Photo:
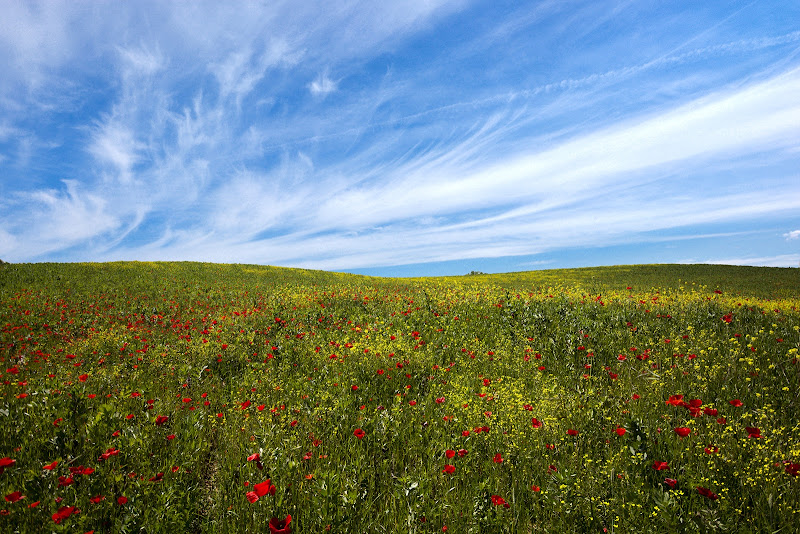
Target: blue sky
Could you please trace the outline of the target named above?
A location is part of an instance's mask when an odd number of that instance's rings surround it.
[[[297,2],[8,2],[0,3],[0,206],[0,258],[10,262],[168,260],[266,264],[384,275],[435,275],[637,263],[716,263],[794,267],[800,266],[800,3],[782,0],[681,2],[567,1],[518,2],[453,0]]]

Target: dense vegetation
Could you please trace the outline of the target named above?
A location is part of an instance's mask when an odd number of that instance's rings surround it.
[[[800,270],[713,266],[633,266],[420,279],[387,279],[270,267],[186,263],[0,264],[0,532],[324,532],[790,532],[800,521],[800,363]]]

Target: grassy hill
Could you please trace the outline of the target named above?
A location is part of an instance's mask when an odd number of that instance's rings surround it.
[[[671,264],[637,265],[543,270],[494,274],[484,274],[462,277],[382,278],[312,270],[253,265],[217,264],[188,262],[114,262],[110,263],[71,263],[5,264],[0,267],[0,290],[56,283],[69,288],[93,288],[97,285],[122,286],[133,288],[149,288],[179,281],[189,284],[212,284],[224,281],[241,284],[303,284],[307,285],[343,282],[382,284],[407,284],[417,280],[456,280],[464,278],[473,283],[489,284],[516,290],[562,286],[578,287],[594,293],[610,290],[624,290],[629,286],[637,290],[656,288],[667,290],[721,291],[738,295],[762,298],[792,298],[800,296],[800,269],[696,264],[687,265]]]
[[[643,265],[429,278],[382,278],[266,266],[183,263],[120,262],[109,264],[0,264],[0,494],[0,532],[245,532],[266,531],[269,521],[281,532],[688,532],[791,531],[800,516],[800,282],[800,270],[704,265]]]

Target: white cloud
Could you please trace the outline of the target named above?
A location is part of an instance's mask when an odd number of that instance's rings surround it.
[[[726,166],[729,153],[745,155],[794,145],[800,137],[800,106],[792,97],[800,87],[800,71],[796,70],[750,86],[701,99],[689,104],[575,138],[545,150],[523,153],[479,166],[507,124],[497,116],[467,132],[462,140],[383,167],[372,167],[369,160],[349,160],[332,168],[318,168],[305,153],[285,160],[278,170],[270,173],[240,172],[208,192],[215,200],[203,224],[172,231],[182,239],[115,252],[107,258],[169,257],[279,264],[329,269],[342,269],[471,258],[534,254],[564,248],[608,245],[636,239],[644,242],[662,239],[645,233],[794,212],[800,209],[800,190],[775,197],[772,191],[756,188],[747,192],[721,187],[707,191],[695,184],[690,192],[665,186],[673,179],[701,164],[706,171],[718,164]],[[195,140],[214,125],[201,122],[208,114],[199,103],[185,126]],[[642,180],[661,184],[662,194],[641,195]],[[164,171],[164,179],[174,181],[184,163],[178,158],[174,172]],[[192,201],[178,197],[170,201],[190,208]],[[380,173],[386,179],[374,182],[372,173]],[[437,224],[421,225],[426,218],[438,220]],[[459,215],[458,220],[447,223],[447,215]],[[475,215],[462,220],[473,209]]]
[[[219,82],[221,97],[226,98],[232,95],[240,102],[242,98],[252,92],[256,86],[266,75],[269,69],[284,65],[292,65],[299,60],[301,53],[292,50],[285,41],[276,39],[271,42],[263,51],[254,52],[246,48],[234,51],[229,54],[221,61],[210,68]]]
[[[37,85],[41,82],[48,68],[59,64],[71,55],[74,44],[74,37],[68,30],[71,20],[76,15],[74,7],[66,3],[57,6],[37,5],[32,2],[18,2],[12,1],[3,3],[0,21],[0,49],[9,51],[4,62],[10,71],[5,75],[14,78],[23,72],[29,84]]]
[[[4,123],[0,123],[0,142],[4,142],[16,135],[20,134],[20,131],[6,122],[2,122]]]
[[[89,152],[102,164],[110,165],[114,171],[114,178],[124,184],[129,184],[133,179],[132,169],[139,159],[137,152],[142,149],[142,144],[137,142],[131,129],[115,122],[111,121],[101,125],[95,130]]]
[[[519,218],[571,203],[577,198],[620,185],[634,176],[631,186],[641,183],[642,172],[660,173],[671,166],[691,164],[712,166],[715,159],[797,146],[800,142],[800,103],[795,96],[800,93],[800,68],[749,87],[701,99],[678,108],[576,138],[544,151],[531,150],[475,170],[482,141],[491,136],[492,127],[484,128],[474,142],[461,144],[392,169],[385,180],[372,185],[353,187],[324,202],[317,211],[317,224],[323,227],[350,228],[383,224],[389,221],[423,216],[432,213],[443,214],[505,206],[514,203],[521,206],[492,216],[492,220]],[[349,210],[347,206],[359,206],[359,210]]]
[[[0,255],[0,259],[7,261],[11,260],[10,254],[15,253],[19,248],[19,243],[17,238],[11,233],[0,227]],[[24,258],[24,256],[17,256],[20,258]]]
[[[791,240],[800,239],[800,230],[794,230],[784,234],[782,236],[788,240]]]
[[[122,61],[123,78],[147,78],[153,76],[164,68],[165,59],[161,53],[157,51],[153,51],[145,47],[134,48],[128,47],[117,47],[118,52]]]
[[[16,210],[17,216],[11,218],[7,216],[0,219],[0,224],[6,228],[11,229],[12,238],[4,237],[5,246],[16,245],[13,249],[1,252],[10,256],[12,261],[22,260],[41,257],[51,252],[67,248],[105,234],[118,228],[120,223],[117,217],[112,214],[115,208],[99,195],[85,192],[77,182],[70,180],[63,180],[64,189],[40,190],[24,194],[20,194],[5,203],[13,205],[25,205],[25,211]]]
[[[336,90],[339,82],[331,80],[326,73],[324,73],[319,75],[317,79],[312,82],[308,85],[310,91],[313,95],[324,96]]]

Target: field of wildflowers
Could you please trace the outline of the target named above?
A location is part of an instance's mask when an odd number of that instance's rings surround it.
[[[0,274],[0,532],[522,532],[792,532],[800,522],[800,270],[709,266],[640,266],[422,279],[386,279],[268,267],[182,263],[1,265]]]

